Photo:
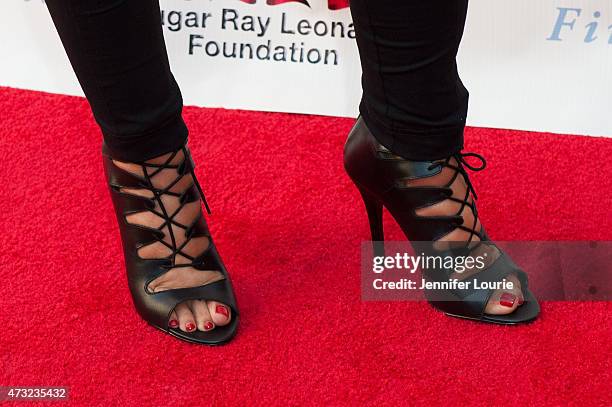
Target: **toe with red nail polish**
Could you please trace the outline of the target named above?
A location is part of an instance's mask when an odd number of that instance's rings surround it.
[[[205,323],[204,328],[207,331],[212,330],[214,328],[214,324],[210,321],[209,321]]]
[[[227,318],[229,318],[229,313],[228,309],[224,306],[220,305],[217,305],[216,308],[216,312],[226,317]]]
[[[177,320],[173,319],[169,321],[169,324],[170,328],[177,328],[179,326],[179,322]]]
[[[195,330],[196,326],[194,323],[190,322],[188,323],[187,323],[185,327],[188,332],[191,332]]]
[[[500,305],[507,307],[513,307],[515,302],[518,298],[516,296],[510,293],[505,293],[501,295],[500,300]]]

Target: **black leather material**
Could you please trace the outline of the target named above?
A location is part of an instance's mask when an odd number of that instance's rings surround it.
[[[366,204],[373,236],[378,236],[383,239],[381,214],[382,206],[386,207],[410,241],[433,242],[453,231],[458,227],[468,231],[460,215],[430,217],[418,216],[415,210],[446,200],[452,196],[452,189],[448,186],[408,186],[405,180],[421,179],[437,175],[442,171],[443,165],[437,165],[442,161],[409,161],[395,155],[379,143],[370,132],[364,121],[360,116],[352,129],[345,144],[344,155],[344,165],[348,175],[360,190]],[[540,310],[537,301],[527,286],[527,276],[503,251],[501,256],[485,270],[474,275],[480,281],[500,281],[505,277],[514,273],[519,278],[526,302],[513,313],[505,316],[484,314],[484,310],[494,290],[440,291],[425,291],[428,301],[435,307],[450,315],[459,317],[503,324],[511,324],[528,322],[536,318]],[[484,158],[482,167],[473,167],[464,161],[465,156],[479,156],[472,154],[458,154],[455,160],[457,164],[449,167],[456,169],[458,176],[463,176],[468,188],[475,195],[464,167],[477,171],[485,168]],[[441,273],[425,273],[424,278],[431,281],[450,278],[451,272]],[[474,235],[487,244],[493,244],[488,238],[484,230],[474,231]],[[374,253],[381,255],[380,244],[374,243]],[[473,211],[476,216],[476,209],[473,205]]]
[[[208,248],[199,256],[192,260],[194,269],[221,271],[225,279],[203,286],[171,290],[155,293],[148,290],[149,283],[165,273],[173,266],[171,258],[159,259],[142,259],[138,254],[139,248],[164,238],[164,231],[152,228],[128,223],[126,218],[129,214],[155,209],[155,198],[149,198],[121,192],[121,188],[134,188],[151,189],[148,181],[121,169],[115,165],[105,149],[103,149],[103,159],[105,171],[121,234],[128,281],[135,308],[142,318],[152,325],[179,338],[190,342],[215,345],[226,342],[234,336],[238,323],[239,315],[229,275],[216,249],[203,215],[199,216],[194,223],[185,230],[186,236],[195,237],[206,236],[210,242]],[[214,330],[207,332],[196,331],[189,333],[168,327],[169,317],[175,306],[184,301],[193,299],[214,300],[225,304],[232,309],[232,320],[227,326],[221,327],[217,326]],[[181,203],[195,202],[204,198],[200,195],[193,172],[193,164],[187,149],[182,147],[186,158],[176,170],[181,174],[192,173],[194,184],[185,190],[179,198]]]
[[[458,289],[445,291],[437,290],[428,290],[424,292],[429,302],[437,308],[448,313],[474,319],[481,319],[485,316],[484,310],[494,290],[475,289],[472,284],[466,289]],[[502,281],[505,278],[512,274],[516,275],[521,284],[521,288],[525,294],[528,290],[528,283],[526,274],[502,251],[500,256],[491,266],[467,279],[470,280],[474,278],[478,280],[479,284]],[[451,272],[440,272],[443,270],[431,270],[423,277],[429,281],[439,281],[451,278]]]
[[[409,192],[406,187],[400,187],[401,179],[409,179],[422,178],[438,175],[441,171],[440,167],[430,168],[434,162],[430,161],[420,162],[385,158],[387,150],[373,137],[362,118],[359,118],[350,133],[344,148],[344,163],[346,171],[357,186],[376,196],[392,214],[409,240],[418,241],[431,241],[436,240],[454,230],[455,226],[446,219],[425,218],[416,216],[415,209],[434,204],[443,200],[452,194],[451,188],[421,187],[411,187]]]

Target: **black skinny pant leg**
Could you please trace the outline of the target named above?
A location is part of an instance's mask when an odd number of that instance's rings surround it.
[[[182,99],[180,91],[170,70],[164,39],[162,33],[160,12],[158,0],[46,0],[47,5],[76,75],[91,106],[95,118],[102,130],[105,143],[114,158],[127,161],[137,161],[149,159],[180,148],[187,140],[187,129],[181,115],[182,109]]]
[[[468,0],[351,0],[351,10],[355,24],[363,72],[362,78],[363,94],[360,111],[368,126],[381,143],[394,152],[410,159],[419,160],[435,159],[448,156],[462,149],[468,94],[457,73],[456,54],[462,36]],[[180,92],[170,70],[161,28],[158,0],[47,0],[48,6],[67,53],[104,135],[106,143],[116,158],[131,161],[147,159],[176,149],[185,143],[188,132],[181,117],[182,103]]]
[[[463,146],[463,132],[467,113],[468,93],[457,74],[456,55],[463,34],[468,4],[468,0],[350,0],[351,12],[354,20],[363,73],[362,78],[363,95],[360,107],[360,112],[369,129],[379,142],[395,153],[411,160],[432,160],[447,157],[461,150]]]

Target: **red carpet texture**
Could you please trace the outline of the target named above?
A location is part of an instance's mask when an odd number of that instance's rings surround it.
[[[21,385],[69,386],[72,405],[208,406],[272,405],[565,405],[610,406],[612,335],[609,302],[544,302],[541,318],[531,325],[514,327],[484,325],[446,317],[423,302],[362,302],[360,298],[360,243],[369,238],[365,212],[357,192],[342,169],[342,148],[353,119],[187,107],[184,114],[191,130],[190,142],[198,173],[212,207],[211,228],[233,279],[243,319],[237,338],[227,346],[212,348],[182,343],[148,326],[133,310],[124,273],[119,237],[104,179],[100,153],[101,137],[84,99],[0,87],[0,141],[2,193],[0,308],[0,386]],[[488,157],[488,170],[472,175],[479,194],[479,210],[490,235],[497,240],[611,240],[612,139],[468,128],[466,149]],[[398,227],[388,221],[389,239],[402,240]]]

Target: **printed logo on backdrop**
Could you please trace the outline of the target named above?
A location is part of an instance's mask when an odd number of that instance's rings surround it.
[[[556,7],[555,17],[551,33],[547,40],[561,42],[568,41],[589,43],[603,43],[612,44],[612,28],[611,21],[605,20],[602,11],[595,9],[587,9],[583,7]]]
[[[354,26],[350,17],[347,0],[219,0],[203,5],[188,1],[179,9],[162,9],[162,24],[170,33],[182,35],[186,54],[195,56],[233,60],[248,60],[269,63],[277,63],[319,65],[334,67],[341,65],[344,59],[338,41],[354,41],[355,35]]]
[[[328,8],[331,10],[335,10],[349,7],[348,6],[348,0],[328,0]],[[282,4],[290,2],[296,2],[310,6],[307,0],[266,0],[266,4],[271,5],[275,5]],[[240,1],[251,4],[255,4],[258,0],[240,0]]]

